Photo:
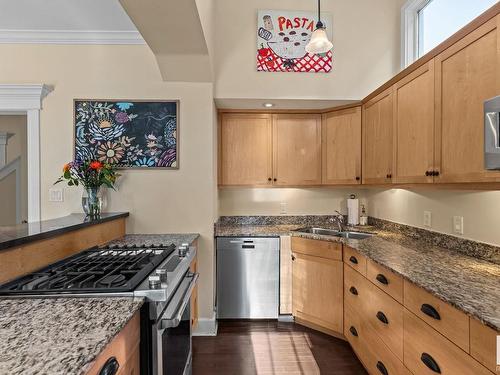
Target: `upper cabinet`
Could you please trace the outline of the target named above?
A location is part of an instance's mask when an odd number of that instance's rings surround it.
[[[363,183],[368,184],[391,183],[392,175],[392,159],[393,153],[392,149],[393,117],[393,93],[392,88],[389,88],[366,103],[363,108]]]
[[[232,186],[244,185],[261,186],[266,186],[272,184],[272,122],[271,115],[267,114],[237,114],[223,113],[220,118],[219,139],[219,181],[221,185]]]
[[[432,183],[435,169],[434,162],[434,61],[432,60],[419,68],[402,79],[393,86],[394,98],[393,170],[393,183]]]
[[[500,173],[487,171],[484,167],[484,134],[483,105],[484,101],[500,94],[500,41],[498,24],[500,19],[498,15],[458,41],[435,58],[436,82],[436,135],[435,139],[436,163],[439,168],[439,175],[435,180],[448,183],[500,181]]]
[[[273,116],[273,148],[274,176],[273,181],[275,185],[280,186],[317,185],[321,184],[321,115],[297,114],[277,114]]]
[[[335,111],[323,114],[322,121],[322,183],[330,185],[361,184],[361,107],[355,107],[343,110]]]

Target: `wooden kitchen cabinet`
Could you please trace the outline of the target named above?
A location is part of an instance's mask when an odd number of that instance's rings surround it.
[[[384,184],[391,183],[392,173],[392,164],[393,152],[392,148],[393,142],[393,91],[391,87],[367,102],[363,107],[363,184]]]
[[[500,94],[500,41],[498,24],[500,19],[498,15],[464,37],[444,51],[435,58],[436,116],[436,137],[435,141],[436,161],[440,175],[435,178],[437,182],[448,183],[500,181],[500,173],[484,170],[484,134],[483,105],[484,101]]]
[[[432,171],[435,171],[434,159],[434,61],[432,60],[419,68],[402,79],[393,86],[394,94],[394,126],[393,183],[433,183]]]
[[[322,115],[322,183],[328,185],[361,184],[361,107],[355,107],[337,111],[330,112]]]
[[[273,185],[281,186],[321,185],[321,115],[317,114],[275,114],[273,117]]]
[[[219,184],[227,186],[249,185],[252,186],[266,186],[271,185],[273,172],[272,169],[272,119],[270,114],[265,114],[249,113],[245,114],[235,113],[223,113],[220,118],[219,141],[219,165],[220,169],[219,178]]]

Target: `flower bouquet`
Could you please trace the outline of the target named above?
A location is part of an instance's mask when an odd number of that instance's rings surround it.
[[[101,199],[99,193],[100,187],[104,185],[109,188],[114,189],[114,184],[119,175],[113,165],[95,160],[86,160],[88,161],[75,160],[63,166],[63,175],[54,184],[66,181],[69,186],[77,186],[82,185],[84,188],[84,195],[82,199],[82,204],[85,214],[91,218],[99,218],[101,210]]]

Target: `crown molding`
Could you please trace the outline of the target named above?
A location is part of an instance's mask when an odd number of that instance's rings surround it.
[[[24,111],[32,109],[42,109],[42,101],[45,96],[52,91],[52,87],[42,84],[0,84],[0,111]]]
[[[0,44],[58,44],[109,45],[115,44],[118,45],[141,45],[146,43],[138,31],[100,31],[78,30],[10,30],[0,29]]]

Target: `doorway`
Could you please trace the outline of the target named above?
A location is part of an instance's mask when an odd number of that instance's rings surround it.
[[[0,115],[0,226],[8,226],[27,222],[28,216],[28,182],[27,149],[27,115]]]

